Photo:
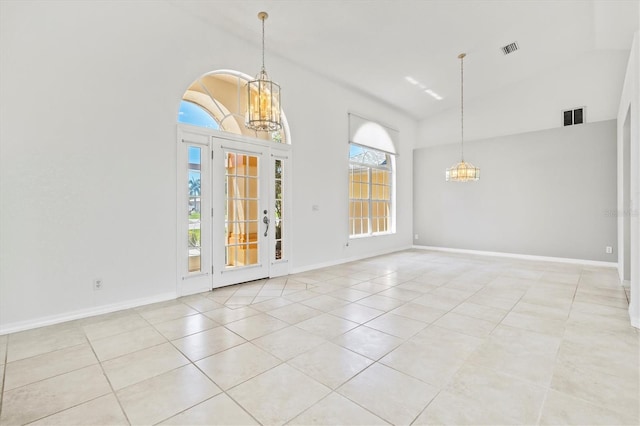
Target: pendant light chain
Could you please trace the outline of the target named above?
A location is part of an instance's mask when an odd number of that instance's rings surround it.
[[[262,70],[264,73],[265,69],[265,21],[266,17],[262,17],[261,19],[262,23]]]

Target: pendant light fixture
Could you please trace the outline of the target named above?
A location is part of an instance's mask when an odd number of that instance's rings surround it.
[[[280,86],[270,80],[265,69],[264,60],[264,22],[268,17],[267,12],[259,12],[258,17],[262,22],[262,68],[254,80],[248,82],[248,100],[246,122],[246,127],[259,131],[274,131],[278,130],[282,127],[281,120]]]
[[[461,61],[461,161],[450,168],[446,169],[445,175],[446,181],[460,182],[477,181],[480,175],[480,169],[464,161],[464,90],[463,61],[466,54],[462,52],[458,57]]]

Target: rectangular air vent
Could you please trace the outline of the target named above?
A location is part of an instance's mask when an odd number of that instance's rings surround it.
[[[563,111],[563,126],[567,126],[579,124],[583,124],[585,121],[585,113],[586,107],[581,107],[573,109]]]
[[[517,42],[514,42],[502,47],[501,49],[504,55],[506,55],[514,52],[519,49]]]

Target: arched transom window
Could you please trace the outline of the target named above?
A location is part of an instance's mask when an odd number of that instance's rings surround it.
[[[259,132],[245,127],[246,112],[248,92],[247,83],[252,78],[247,75],[232,70],[221,70],[205,74],[192,83],[183,95],[178,121],[184,123],[205,127],[217,129],[221,131],[281,143],[289,143],[288,128],[284,114],[282,113],[283,129],[273,132]],[[206,113],[216,124],[214,125],[201,114]],[[194,107],[200,110],[194,112]]]

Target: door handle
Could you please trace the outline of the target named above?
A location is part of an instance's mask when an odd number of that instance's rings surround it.
[[[269,218],[266,216],[264,216],[263,219],[263,223],[266,224],[266,228],[264,234],[265,237],[267,237],[268,233],[269,226],[270,222]]]

